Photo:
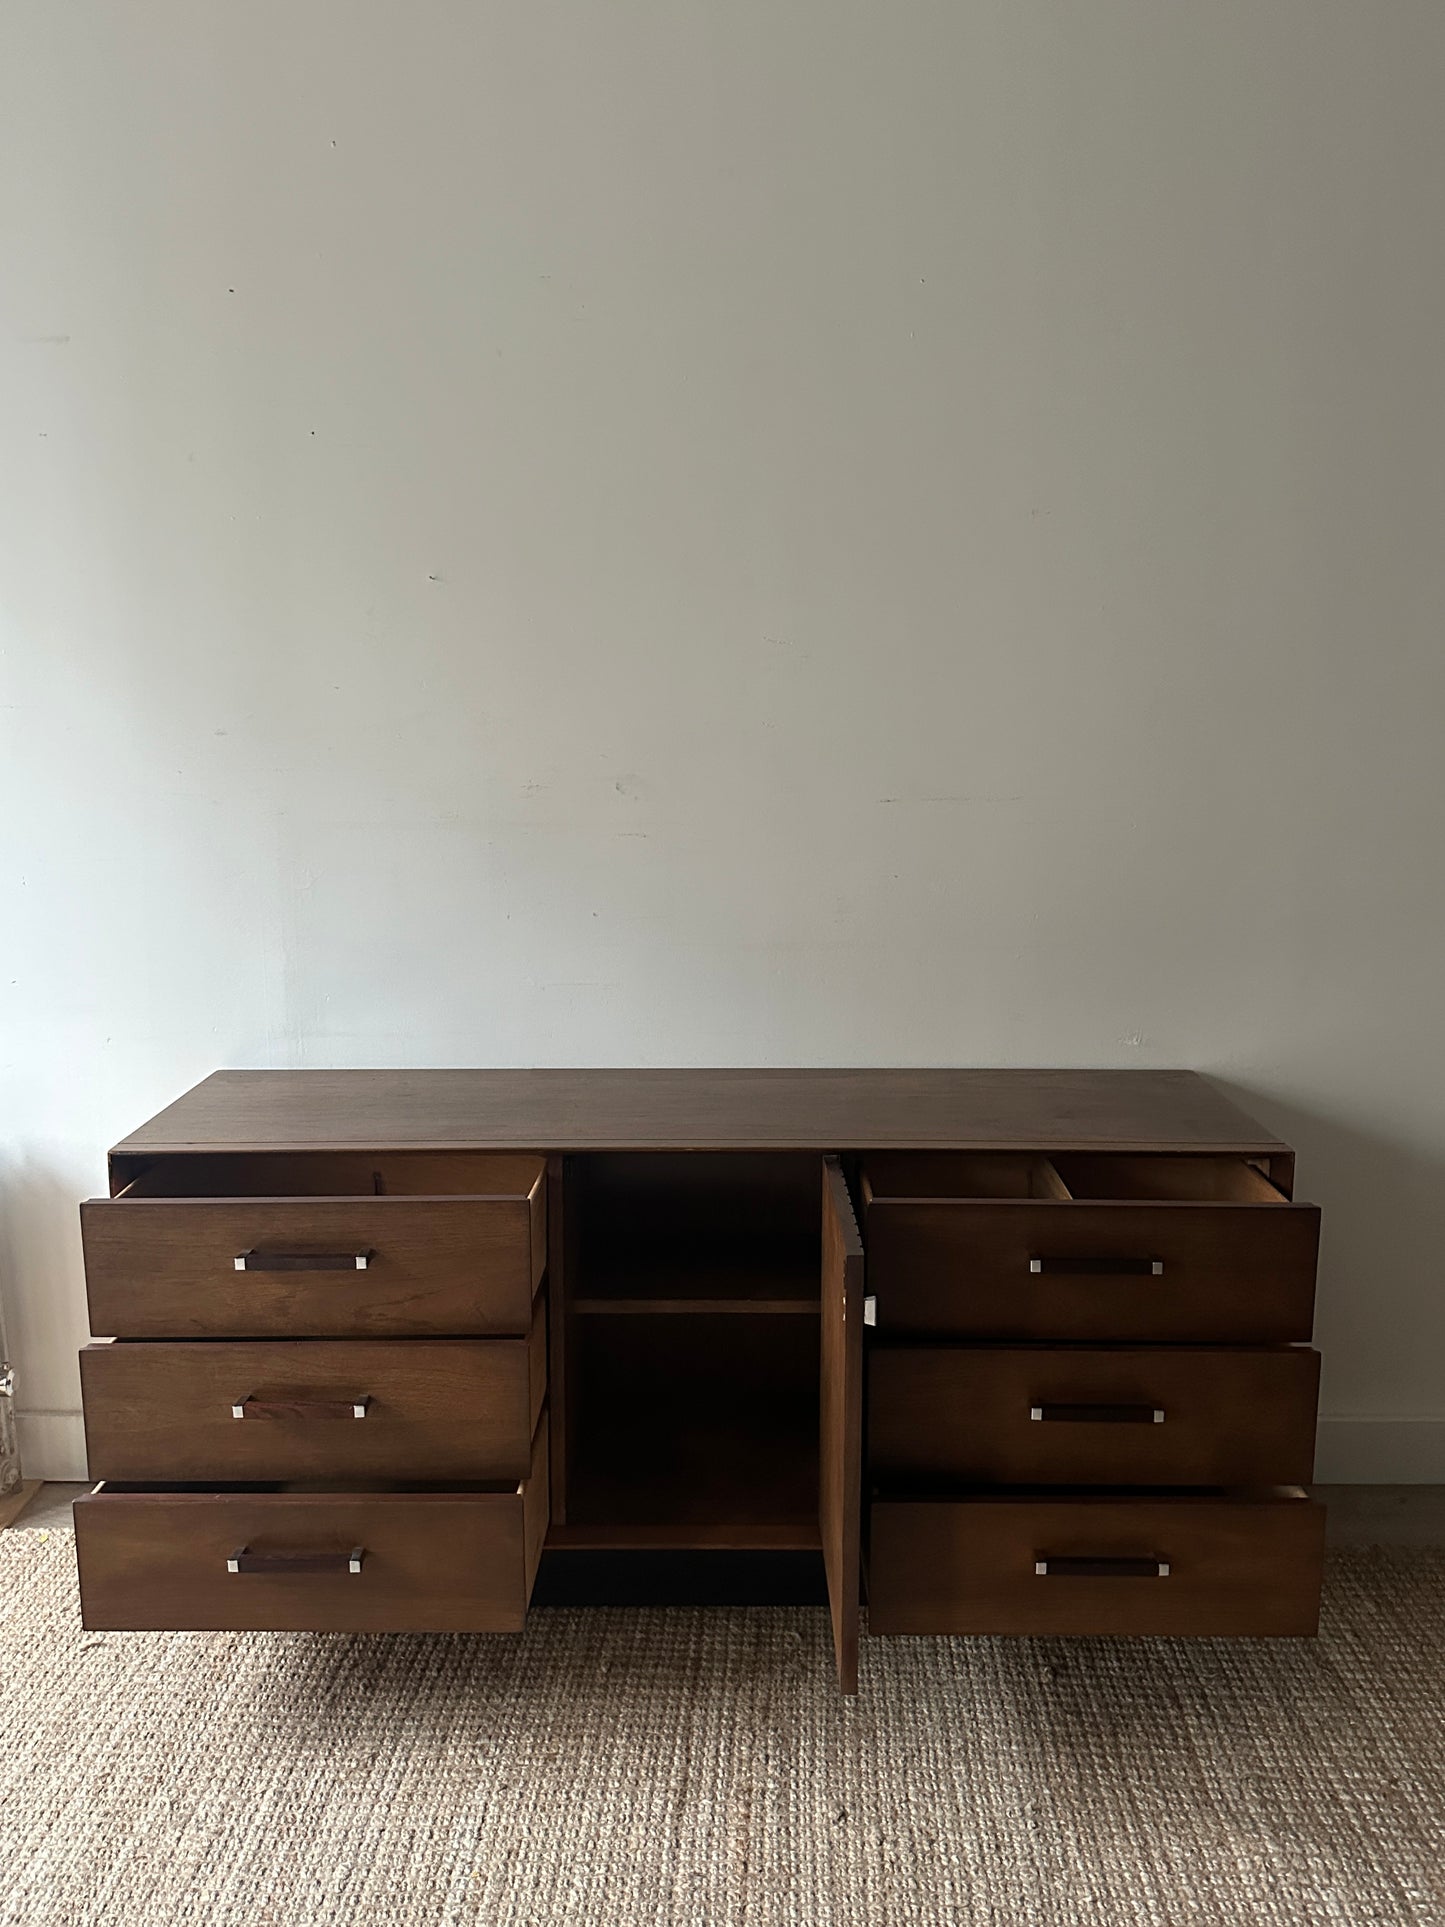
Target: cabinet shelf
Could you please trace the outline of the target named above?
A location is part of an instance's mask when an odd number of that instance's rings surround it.
[[[760,1255],[670,1258],[652,1253],[613,1258],[589,1267],[580,1290],[573,1296],[572,1309],[578,1316],[698,1315],[817,1316],[819,1311],[819,1277],[816,1253],[796,1260],[770,1252]]]

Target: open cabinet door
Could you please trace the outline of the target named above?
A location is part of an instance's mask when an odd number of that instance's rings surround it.
[[[819,1517],[840,1688],[847,1694],[857,1692],[859,1638],[862,1382],[862,1332],[864,1301],[864,1253],[853,1209],[838,1157],[824,1159],[822,1182],[821,1378]]]

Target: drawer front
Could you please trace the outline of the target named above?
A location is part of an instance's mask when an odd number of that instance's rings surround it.
[[[91,1330],[99,1334],[135,1338],[438,1335],[525,1335],[530,1327],[533,1298],[545,1265],[544,1180],[532,1198],[123,1198],[91,1201],[80,1207]]]
[[[328,1341],[204,1343],[123,1342],[89,1347],[80,1356],[90,1476],[101,1479],[158,1482],[316,1480],[345,1484],[349,1480],[429,1481],[515,1479],[525,1476],[546,1382],[544,1301],[539,1299],[533,1333],[528,1339],[432,1341]]]
[[[374,1632],[514,1632],[524,1621],[547,1524],[547,1426],[541,1423],[526,1483],[510,1491],[459,1493],[256,1493],[100,1492],[76,1502],[75,1519],[83,1624],[93,1630],[161,1629]]]
[[[1241,1351],[1168,1348],[875,1348],[869,1375],[869,1463],[877,1479],[942,1484],[1209,1486],[1306,1484],[1312,1477],[1320,1358],[1311,1350]]]
[[[1311,1335],[1319,1225],[1318,1208],[1308,1205],[1251,1205],[990,1199],[978,1201],[877,1199],[868,1206],[864,1228],[870,1293],[875,1296],[880,1334],[1017,1339],[1286,1343]]]
[[[1302,1497],[1254,1503],[1175,1500],[979,1500],[880,1502],[872,1507],[868,1589],[870,1630],[879,1634],[1172,1635],[1311,1635],[1317,1631],[1323,1556],[1324,1509]]]

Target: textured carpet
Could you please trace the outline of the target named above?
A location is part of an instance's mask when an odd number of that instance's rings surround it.
[[[0,1747],[0,1920],[8,1927],[155,1927],[177,1923],[288,1927],[462,1922],[827,1927],[829,1923],[1093,1927],[1097,1924],[1445,1923],[1445,1552],[1344,1553],[1331,1563],[1324,1636],[1318,1643],[865,1641],[862,1697],[847,1704],[832,1691],[824,1615],[800,1610],[538,1612],[524,1638],[83,1634],[78,1623],[69,1532],[0,1533],[4,1737]]]

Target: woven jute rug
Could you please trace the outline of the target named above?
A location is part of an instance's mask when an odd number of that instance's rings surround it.
[[[539,1611],[523,1638],[83,1633],[78,1622],[70,1533],[12,1530],[1,1535],[0,1920],[7,1925],[369,1927],[371,1923],[821,1924],[958,1923],[1251,1923],[1445,1923],[1445,1553],[1359,1552],[1333,1559],[1320,1642],[867,1641],[860,1698],[846,1703],[833,1690],[824,1614],[799,1610]]]

